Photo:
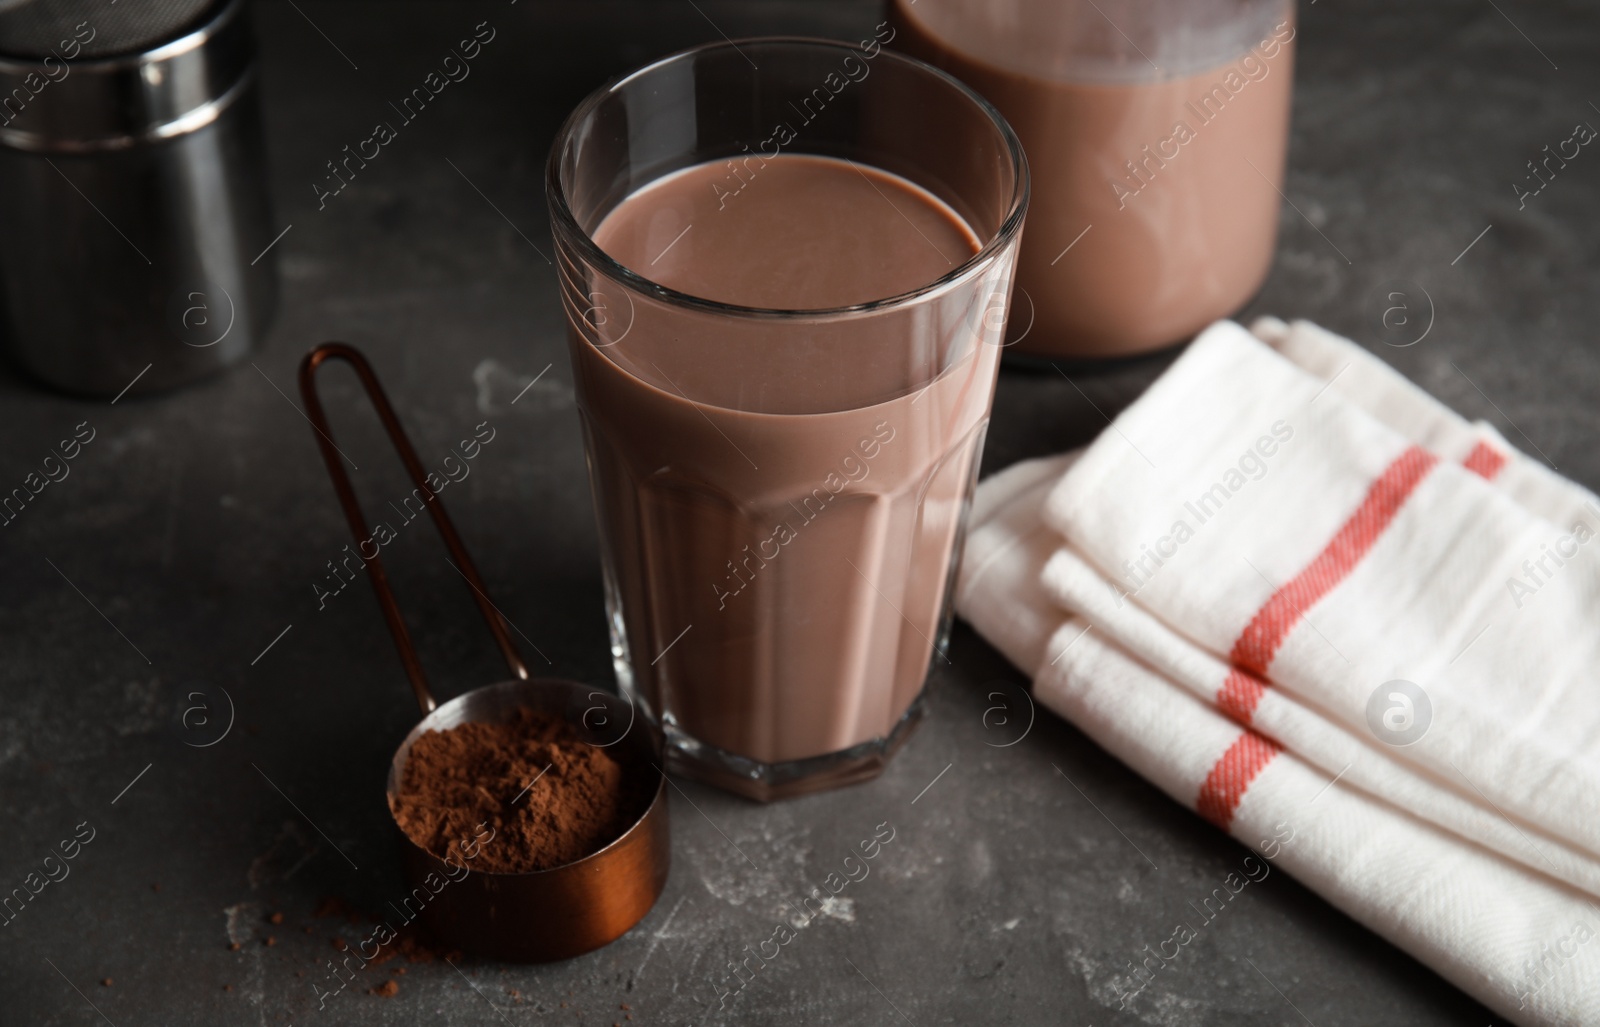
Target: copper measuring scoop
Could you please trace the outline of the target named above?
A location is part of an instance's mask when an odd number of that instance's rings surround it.
[[[631,709],[622,698],[571,681],[531,678],[437,494],[427,486],[422,466],[370,365],[357,349],[334,341],[311,350],[300,364],[298,382],[323,456],[350,527],[359,541],[368,540],[367,524],[337,449],[313,381],[317,369],[328,360],[343,360],[355,370],[443,538],[456,567],[468,583],[514,678],[469,691],[439,706],[435,702],[378,554],[361,554],[424,718],[408,733],[392,759],[386,788],[391,811],[412,745],[420,735],[470,722],[507,721],[521,707],[564,718],[590,744],[607,747],[630,782],[655,784],[646,811],[615,840],[581,859],[550,869],[523,874],[470,870],[466,874],[413,842],[396,824],[407,881],[421,902],[420,918],[439,942],[476,955],[513,962],[544,962],[569,958],[608,944],[629,930],[651,909],[667,882],[670,852],[666,779],[661,770],[661,742],[643,722],[636,731]],[[435,892],[425,881],[430,877],[445,884]]]

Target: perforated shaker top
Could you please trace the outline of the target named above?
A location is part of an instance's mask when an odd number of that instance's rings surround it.
[[[174,39],[199,24],[218,4],[218,0],[126,0],[111,5],[100,0],[0,0],[0,56],[41,59],[55,54],[66,58],[64,48],[76,40],[80,47],[78,57],[106,57],[142,51]]]

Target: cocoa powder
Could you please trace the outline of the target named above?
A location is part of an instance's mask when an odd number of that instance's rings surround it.
[[[425,733],[413,742],[392,807],[398,825],[415,844],[438,856],[480,872],[520,873],[549,869],[584,857],[618,838],[641,814],[649,799],[605,750],[584,741],[563,719],[523,707],[502,723],[468,723],[446,730]],[[480,837],[489,839],[462,852],[462,843]]]

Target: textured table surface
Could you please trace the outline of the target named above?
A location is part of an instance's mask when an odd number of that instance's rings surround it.
[[[553,967],[396,961],[369,969],[319,1009],[334,937],[360,929],[313,912],[329,895],[371,913],[404,891],[381,803],[386,760],[416,714],[386,631],[365,584],[319,602],[313,589],[348,539],[307,424],[291,399],[294,365],[308,345],[334,336],[361,345],[375,361],[427,463],[485,419],[498,434],[446,499],[500,606],[558,676],[609,681],[596,544],[542,197],[541,165],[560,118],[603,78],[670,50],[716,37],[785,32],[857,38],[882,17],[875,4],[855,0],[457,3],[268,3],[256,11],[265,53],[263,85],[284,290],[277,323],[254,363],[175,396],[92,404],[46,394],[7,369],[0,378],[0,485],[17,484],[76,423],[97,433],[83,457],[0,536],[0,890],[17,886],[81,823],[95,833],[70,870],[0,930],[0,1020],[7,1024],[721,1023],[1488,1024],[1486,1010],[1280,873],[1252,886],[1130,1004],[1116,1010],[1113,983],[1248,854],[1047,713],[1027,732],[984,716],[997,690],[1020,712],[1022,676],[964,626],[931,686],[929,718],[881,779],[843,791],[760,807],[685,781],[672,796],[673,872],[660,904],[630,935],[600,952]],[[1600,115],[1599,33],[1593,4],[1333,2],[1304,7],[1287,193],[1276,266],[1247,312],[1312,318],[1363,341],[1441,398],[1591,486],[1600,485],[1596,176],[1600,158],[1584,153],[1521,210],[1512,188],[1533,156]],[[1165,366],[1166,357],[1074,374],[1003,372],[985,467],[1083,444]],[[405,533],[385,554],[438,690],[450,694],[503,676],[468,594],[428,528]],[[475,24],[496,30],[466,81],[453,85],[321,211],[313,182]],[[871,869],[741,991],[726,971],[882,821],[897,832]],[[408,491],[351,379],[335,371],[325,387],[368,502]],[[1381,324],[1396,282],[1433,327],[1421,342]]]

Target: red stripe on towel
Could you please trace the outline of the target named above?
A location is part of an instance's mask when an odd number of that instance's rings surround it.
[[[1464,467],[1487,480],[1493,480],[1508,460],[1506,456],[1480,439],[1461,463]]]
[[[1330,542],[1304,570],[1270,597],[1242,632],[1229,657],[1233,667],[1216,695],[1216,704],[1224,713],[1247,727],[1211,768],[1199,791],[1195,808],[1206,820],[1227,831],[1238,807],[1253,780],[1282,749],[1277,743],[1248,728],[1266,687],[1266,671],[1278,649],[1309,608],[1336,587],[1367,554],[1438,458],[1414,445],[1397,458],[1370,487],[1361,504]],[[1480,443],[1484,456],[1476,448],[1463,464],[1485,477],[1491,477],[1506,458]]]
[[[1372,485],[1361,504],[1316,558],[1289,582],[1276,591],[1251,620],[1233,647],[1230,663],[1264,678],[1279,647],[1308,610],[1342,581],[1373,546],[1428,471],[1437,463],[1437,457],[1414,445],[1397,458]]]
[[[1249,726],[1256,708],[1266,688],[1266,682],[1253,674],[1234,668],[1230,672],[1215,697],[1216,704],[1223,712],[1243,726]]]
[[[1196,806],[1198,812],[1209,821],[1224,830],[1228,829],[1239,804],[1251,783],[1261,771],[1282,750],[1279,745],[1254,731],[1246,729],[1214,764],[1201,787]]]

